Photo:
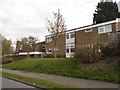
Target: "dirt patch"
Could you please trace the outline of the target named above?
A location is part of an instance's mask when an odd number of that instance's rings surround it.
[[[83,63],[79,65],[79,69],[84,70],[97,70],[110,69],[117,67],[118,67],[118,60],[116,59],[111,58],[113,59],[109,60],[103,60],[96,62],[95,62],[84,64]]]

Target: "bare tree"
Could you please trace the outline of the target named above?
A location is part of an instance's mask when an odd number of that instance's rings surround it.
[[[53,39],[54,43],[54,48],[55,46],[54,51],[55,52],[54,55],[55,59],[57,56],[57,50],[56,41],[59,36],[59,35],[63,34],[66,30],[66,27],[65,22],[63,17],[60,13],[60,12],[59,8],[57,13],[55,13],[53,12],[54,17],[52,21],[48,19],[46,19],[47,21],[46,26],[48,30],[48,33],[49,31],[52,39]]]
[[[16,52],[21,52],[19,51],[26,52],[28,53],[27,56],[29,60],[29,52],[30,52],[34,51],[34,47],[35,43],[39,40],[38,39],[37,37],[30,36],[28,37],[23,37],[19,40],[17,40],[16,45]]]

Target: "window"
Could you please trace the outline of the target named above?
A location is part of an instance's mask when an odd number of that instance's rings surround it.
[[[105,32],[112,32],[112,26],[110,25],[106,25],[105,28]]]
[[[42,49],[45,49],[45,45],[42,45]]]
[[[46,41],[48,43],[52,42],[52,38],[47,38]]]
[[[48,39],[47,37],[46,42],[49,43],[49,38]]]
[[[50,49],[47,49],[47,53],[51,54],[52,52],[52,48],[48,48]]]
[[[98,27],[98,34],[107,33],[108,32],[112,32],[112,26],[110,25],[106,25],[104,26]]]
[[[74,32],[69,33],[71,34],[71,38],[74,38],[75,36]]]
[[[86,29],[85,32],[92,32],[92,28],[88,29]]]
[[[71,48],[71,52],[75,52],[75,48]]]
[[[69,33],[66,34],[66,39],[69,39]]]
[[[48,49],[48,53],[49,51],[51,54],[52,50],[53,49]]]
[[[98,27],[98,34],[104,33],[105,31],[104,30],[104,26],[100,26],[102,27]]]
[[[66,49],[66,53],[69,53],[69,49]]]

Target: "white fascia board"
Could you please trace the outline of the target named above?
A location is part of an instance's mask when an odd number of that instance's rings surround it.
[[[116,23],[116,20],[112,20],[112,21],[102,23],[94,25],[93,25],[86,27],[78,29],[75,30],[78,31],[88,29],[96,27],[102,26],[114,23]]]
[[[120,18],[116,18],[116,21],[117,23],[120,22]]]
[[[28,54],[44,54],[46,52],[39,52],[35,51],[37,52],[31,52]]]
[[[29,53],[25,52],[21,52],[17,55],[27,55]]]
[[[45,52],[21,52],[17,55],[22,55],[33,54],[45,54]]]
[[[67,31],[66,32],[66,33],[75,32],[75,30],[69,30]]]

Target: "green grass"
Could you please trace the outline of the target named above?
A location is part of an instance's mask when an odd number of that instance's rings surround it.
[[[29,84],[34,84],[35,82],[36,85],[41,87],[41,86],[45,88],[52,88],[52,90],[54,89],[57,90],[57,88],[64,88],[62,89],[69,88],[75,88],[75,87],[68,85],[61,84],[54,82],[42,79],[38,79],[27,77],[14,74],[3,72],[2,75],[3,76],[13,79],[17,80],[22,81]]]
[[[117,83],[120,83],[120,79],[118,79],[118,72],[119,70],[115,68],[111,69],[107,68],[109,69],[99,70],[84,70],[78,69],[78,61],[75,59],[58,58],[54,59],[56,58],[43,58],[41,59],[33,59],[27,60],[27,59],[11,63],[3,66],[3,68],[5,68],[15,70],[30,71],[30,72],[43,73],[51,74],[60,75],[71,77],[82,78],[88,79],[92,79],[106,81]]]
[[[2,74],[2,72],[0,72],[0,77]]]

